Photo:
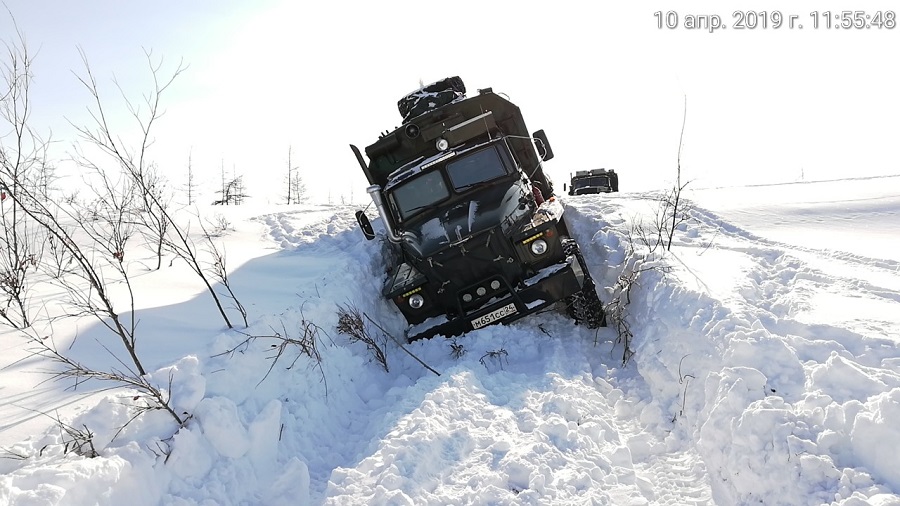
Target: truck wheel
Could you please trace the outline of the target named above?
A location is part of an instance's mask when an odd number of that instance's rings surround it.
[[[582,268],[586,278],[581,290],[565,299],[567,315],[574,320],[576,325],[583,324],[592,329],[607,326],[605,311],[597,294],[595,287],[577,243],[570,239],[564,242],[564,250],[567,255],[574,255]]]

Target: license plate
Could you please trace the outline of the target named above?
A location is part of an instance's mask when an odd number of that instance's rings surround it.
[[[473,329],[477,329],[495,322],[507,316],[517,313],[517,310],[514,303],[509,304],[491,312],[473,320],[471,322]]]

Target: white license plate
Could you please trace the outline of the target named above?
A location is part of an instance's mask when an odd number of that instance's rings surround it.
[[[473,320],[471,322],[473,329],[477,329],[495,322],[507,316],[517,313],[517,310],[514,303],[509,304],[491,312]]]

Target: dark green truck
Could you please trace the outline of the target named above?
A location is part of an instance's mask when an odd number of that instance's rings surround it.
[[[578,247],[562,219],[563,210],[541,165],[554,156],[543,130],[529,134],[518,106],[487,88],[467,98],[463,82],[456,76],[421,88],[403,97],[398,104],[404,123],[365,148],[368,164],[357,146],[350,145],[370,185],[368,189],[385,231],[377,235],[369,218],[360,210],[356,216],[367,239],[380,235],[385,244],[386,277],[382,295],[394,302],[408,322],[407,337],[410,341],[439,335],[453,336],[496,323],[507,323],[562,302],[573,320],[595,328],[606,324],[603,309]]]

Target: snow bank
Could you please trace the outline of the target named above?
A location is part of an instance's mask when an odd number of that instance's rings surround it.
[[[856,285],[849,297],[884,296],[884,289],[859,292],[866,284],[844,278],[854,265],[822,272],[823,262],[804,262],[816,250],[788,245],[755,236],[698,208],[695,221],[684,227],[671,253],[653,258],[657,268],[643,274],[635,289],[630,310],[635,349],[634,361],[665,416],[674,421],[672,429],[684,439],[694,440],[709,470],[717,504],[860,504],[870,500],[899,505],[895,446],[900,442],[900,428],[896,424],[897,389],[900,371],[897,367],[896,320],[866,329],[846,322],[836,326],[802,323],[817,295],[839,284]],[[622,224],[653,213],[653,208],[637,201],[605,197],[570,203],[579,220],[593,222],[595,230],[605,228],[596,215],[617,226],[618,241],[596,232],[591,240],[596,251],[610,250],[627,241],[630,230]],[[882,273],[880,280],[889,284],[897,271],[890,260],[871,261],[854,255],[841,255],[844,263],[866,264]],[[853,319],[842,300],[821,310]]]

